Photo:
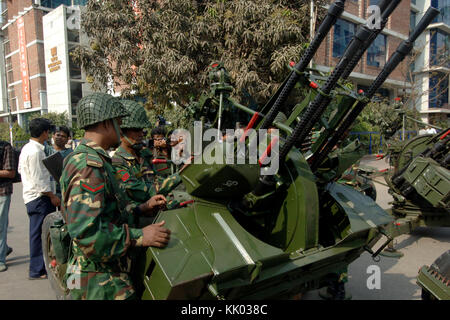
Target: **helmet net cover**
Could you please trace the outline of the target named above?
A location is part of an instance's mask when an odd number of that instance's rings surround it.
[[[90,125],[118,117],[125,117],[129,115],[129,113],[122,104],[119,99],[109,94],[103,93],[94,93],[82,98],[77,105],[77,122],[79,128],[84,128]]]
[[[133,128],[141,129],[150,128],[151,125],[144,107],[135,101],[129,100],[121,100],[121,102],[129,113],[130,115],[123,118],[121,126],[122,129]]]

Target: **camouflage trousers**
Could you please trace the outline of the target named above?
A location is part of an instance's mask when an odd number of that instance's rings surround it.
[[[138,299],[129,276],[127,273],[111,273],[89,272],[81,272],[76,274],[67,274],[68,284],[70,288],[70,294],[72,299],[77,300],[131,300]]]

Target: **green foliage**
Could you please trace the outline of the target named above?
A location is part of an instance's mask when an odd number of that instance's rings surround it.
[[[72,128],[73,139],[78,139],[76,140],[83,138],[85,131],[86,130],[78,128],[74,123],[74,126]]]
[[[10,141],[9,126],[9,124],[4,122],[0,122],[0,140],[9,141]]]
[[[14,122],[12,129],[13,135],[13,141],[15,145],[19,144],[19,146],[21,146],[29,140],[30,136],[24,129],[19,126],[18,122]],[[9,123],[0,123],[0,139],[10,142],[10,138]]]
[[[12,132],[13,130],[13,140],[15,145],[18,146],[23,146],[23,144],[27,143],[30,138],[30,135],[26,130],[19,126],[18,122],[15,122],[13,125]],[[21,145],[16,145],[19,143]]]
[[[75,61],[83,66],[95,90],[105,86],[111,78],[118,84],[125,84],[126,89],[121,91],[124,97],[129,97],[134,94],[147,98],[149,111],[166,108],[170,111],[173,103],[184,108],[189,102],[191,97],[197,98],[203,90],[208,90],[206,67],[213,61],[222,61],[230,74],[235,88],[234,94],[238,99],[244,88],[254,97],[259,104],[263,104],[273,94],[289,71],[287,67],[290,60],[298,60],[309,38],[309,15],[309,0],[292,1],[284,0],[242,0],[228,1],[206,0],[144,0],[136,1],[139,11],[135,12],[128,1],[106,0],[103,1],[89,1],[82,19],[82,27],[92,40],[89,47],[78,47],[73,54]],[[315,1],[321,14],[325,11],[320,5],[328,1]]]
[[[168,130],[179,128],[188,128],[192,123],[192,119],[190,119],[184,111],[182,107],[172,104],[164,108],[151,108],[147,110],[147,114],[152,125],[153,128],[157,120],[157,116],[160,115],[164,117],[168,121],[172,123],[172,124]]]
[[[403,113],[412,118],[420,119],[420,115],[417,110],[409,108],[399,103],[391,103],[387,100],[381,100],[383,101],[372,102],[367,105],[357,119],[351,129],[354,132],[380,132],[383,137],[383,141],[392,138],[396,139],[399,137],[393,135],[402,129],[403,123]],[[406,131],[417,131],[420,129],[418,124],[412,121],[406,121]],[[368,145],[369,139],[369,135],[362,135],[361,138],[362,142]],[[379,141],[380,135],[372,135],[372,140],[375,144]]]
[[[50,113],[42,114],[42,115],[38,113],[30,116],[29,119],[30,120],[37,118],[44,118],[49,120],[56,126],[65,126],[70,127],[69,125],[69,121],[68,116],[66,112],[61,113],[53,112],[48,112]]]

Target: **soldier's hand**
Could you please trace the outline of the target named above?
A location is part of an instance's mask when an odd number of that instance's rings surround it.
[[[153,211],[156,209],[163,209],[166,205],[167,201],[165,197],[162,195],[159,194],[154,196],[147,201],[147,205],[149,209]]]
[[[171,231],[168,229],[163,227],[166,221],[161,221],[161,222],[147,226],[142,229],[143,233],[143,246],[147,247],[150,246],[162,248],[166,246],[169,243]]]

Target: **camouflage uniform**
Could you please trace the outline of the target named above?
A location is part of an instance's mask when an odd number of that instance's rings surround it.
[[[129,253],[131,247],[142,247],[143,241],[143,230],[130,227],[127,223],[132,212],[138,212],[134,203],[128,203],[128,199],[118,186],[111,160],[107,152],[91,140],[83,139],[74,152],[65,158],[60,182],[62,194],[62,211],[71,240],[72,250],[67,266],[66,276],[67,284],[73,299],[131,299],[137,297],[129,275],[131,264]],[[130,115],[118,99],[103,93],[95,93],[82,98],[77,105],[78,125],[83,129],[106,120],[112,120],[117,139],[120,137],[120,130],[115,119]]]
[[[115,172],[111,164],[111,159],[103,149],[91,141],[84,139],[73,153],[67,157],[64,163],[64,170],[60,181],[64,202],[64,215],[72,241],[72,256],[67,266],[69,283],[81,286],[70,291],[73,299],[123,299],[134,298],[134,290],[128,275],[131,261],[128,254],[129,247],[142,246],[143,235],[142,230],[131,228],[126,222],[136,205],[127,203],[127,199],[121,191],[114,177]]]
[[[179,203],[173,199],[170,193],[181,181],[179,174],[174,174],[166,178],[155,174],[151,160],[148,156],[147,149],[142,150],[140,159],[135,157],[123,148],[119,146],[112,159],[112,164],[116,173],[116,177],[120,183],[120,187],[128,196],[133,202],[142,203],[146,201],[156,194],[162,194],[168,198],[167,206],[168,210],[177,207]]]

